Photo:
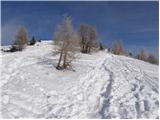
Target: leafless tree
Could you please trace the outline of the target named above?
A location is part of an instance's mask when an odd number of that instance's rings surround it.
[[[16,39],[13,45],[18,51],[20,51],[24,49],[24,48],[27,44],[27,33],[25,27],[20,27],[19,29],[18,27],[17,33],[15,39]]]
[[[145,61],[147,60],[147,54],[143,48],[141,48],[137,56],[136,57],[137,59]]]
[[[112,50],[114,54],[119,55],[123,54],[124,52],[123,46],[122,45],[120,41],[115,41],[112,43],[112,47],[111,50]]]
[[[148,54],[142,47],[139,52],[135,57],[137,59],[141,60],[154,64],[159,64],[158,60],[154,55],[150,54]]]
[[[147,62],[154,64],[158,64],[158,60],[157,59],[154,55],[150,54],[149,55],[147,59]]]
[[[97,42],[96,44],[97,34],[95,27],[94,27],[90,25],[85,24],[81,24],[79,27],[78,32],[81,39],[81,52],[84,53],[90,53],[92,48],[96,46]]]
[[[58,47],[57,51],[58,51],[59,54],[60,52],[60,56],[57,64],[56,69],[60,70],[63,69],[68,69],[66,68],[71,67],[71,63],[75,58],[75,53],[79,44],[79,38],[76,32],[75,33],[72,26],[71,17],[64,17],[63,23],[58,26],[58,30],[54,33],[54,39],[55,45],[59,46]]]

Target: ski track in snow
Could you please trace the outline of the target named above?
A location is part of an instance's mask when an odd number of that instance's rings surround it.
[[[130,64],[130,63],[120,59],[115,59],[110,61],[108,58],[108,70],[111,74],[110,81],[113,81],[108,84],[108,88],[110,86],[112,86],[112,95],[110,95],[110,100],[108,95],[107,95],[105,103],[109,105],[105,108],[107,108],[106,111],[102,113],[102,118],[149,118],[152,116],[148,116],[148,113],[151,112],[156,112],[151,115],[155,114],[154,118],[158,117],[158,107],[160,107],[156,105],[156,103],[158,99],[159,98],[155,96],[158,95],[158,92],[156,92],[158,88],[158,86],[154,87],[156,86],[153,87],[153,84],[148,86],[146,84],[148,81],[148,79],[146,79],[146,76],[142,70],[142,69],[136,66],[137,67],[134,67],[135,63]],[[128,87],[127,86],[131,86],[131,88],[126,91],[128,93],[121,94],[124,96],[120,97],[119,93],[120,95],[123,89],[123,88]],[[150,102],[153,102],[154,100],[154,104],[149,102],[150,96],[148,95],[156,95],[152,97],[156,97]],[[129,100],[130,102],[130,105],[126,105]],[[147,87],[151,87],[151,88],[147,88],[145,89],[145,85]],[[122,99],[125,102],[121,102]],[[111,106],[114,108],[112,108],[108,107]],[[114,106],[120,106],[118,107],[113,107]],[[146,91],[144,93],[144,88]],[[107,62],[106,60],[105,64]],[[110,64],[114,63],[113,64],[113,65]],[[122,64],[122,66],[119,65]],[[118,78],[115,77],[118,76]],[[152,80],[153,81],[151,78],[150,81]],[[125,82],[126,83],[126,87],[125,84]],[[149,89],[150,89],[152,90],[150,91]],[[128,95],[129,97],[129,98],[127,97]],[[102,110],[105,111],[103,110],[104,105]],[[130,101],[132,101],[133,99],[133,102]],[[114,102],[109,102],[112,101]],[[107,109],[110,108],[109,110]],[[156,109],[157,111],[154,110]],[[105,113],[105,117],[104,114],[104,113]],[[128,85],[127,84],[128,81]],[[132,116],[131,114],[132,112]]]
[[[54,70],[55,73],[52,73],[53,66],[52,62],[54,59],[49,52],[51,50],[52,46],[50,42],[43,42],[38,45],[25,50],[26,51],[7,54],[2,55],[2,76],[1,80],[2,98],[2,109],[1,113],[3,118],[100,118],[104,119],[113,118],[159,118],[158,113],[159,105],[158,94],[159,96],[158,75],[158,67],[145,62],[126,57],[113,55],[106,52],[106,51],[97,53],[93,55],[84,55],[75,63],[77,69],[82,69],[83,67],[77,68],[78,65],[88,66],[85,70],[80,72],[77,70],[77,72],[60,73]],[[72,75],[67,78],[62,78],[60,74],[65,75]]]

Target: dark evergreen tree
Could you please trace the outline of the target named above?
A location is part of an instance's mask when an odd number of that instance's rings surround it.
[[[133,56],[131,52],[130,51],[129,55],[131,58]]]
[[[103,50],[104,49],[102,43],[100,43],[99,46],[99,50]]]
[[[33,36],[29,44],[30,45],[34,45],[36,42],[35,37]]]

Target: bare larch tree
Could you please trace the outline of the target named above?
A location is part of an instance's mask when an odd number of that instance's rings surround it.
[[[123,54],[124,52],[123,47],[120,41],[114,41],[112,44],[111,50],[112,50],[114,54],[119,55]]]
[[[158,61],[158,60],[154,55],[150,54],[149,55],[147,58],[147,61],[150,63],[155,64],[159,64]]]
[[[142,47],[136,57],[137,59],[145,61],[147,60],[147,54],[143,48]]]
[[[19,29],[18,27],[17,33],[15,37],[15,41],[13,45],[18,51],[20,51],[24,49],[24,48],[27,44],[27,33],[25,28],[24,27],[20,27]]]
[[[71,17],[64,17],[64,19],[62,23],[62,24],[59,25],[57,30],[54,34],[54,42],[56,46],[57,44],[58,48],[58,53],[60,53],[60,56],[57,64],[56,69],[60,70],[65,69],[69,67],[71,67],[71,63],[75,58],[75,53],[79,44],[79,38],[77,34],[77,33],[74,32],[72,25]]]
[[[78,32],[81,40],[80,44],[81,42],[81,52],[84,53],[90,53],[92,48],[96,46],[97,33],[95,27],[94,27],[90,25],[85,24],[81,24],[79,27]]]

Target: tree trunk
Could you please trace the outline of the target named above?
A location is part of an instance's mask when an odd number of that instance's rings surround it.
[[[61,69],[60,63],[61,63],[64,50],[64,42],[63,40],[63,45],[61,51],[59,61],[57,65],[56,69],[59,69],[57,70]]]
[[[86,44],[85,49],[85,53],[88,53],[88,46]]]
[[[66,64],[67,52],[64,53],[63,65],[63,69],[66,69],[67,65],[66,67]]]
[[[82,53],[84,53],[84,48],[85,48],[83,44],[82,46]]]
[[[62,59],[63,51],[63,49],[60,54],[59,62],[58,63],[56,69],[60,69],[60,64]]]
[[[83,36],[82,37],[82,53],[86,52],[85,51],[85,40]]]
[[[90,49],[92,48],[88,47],[88,53],[90,53]]]

